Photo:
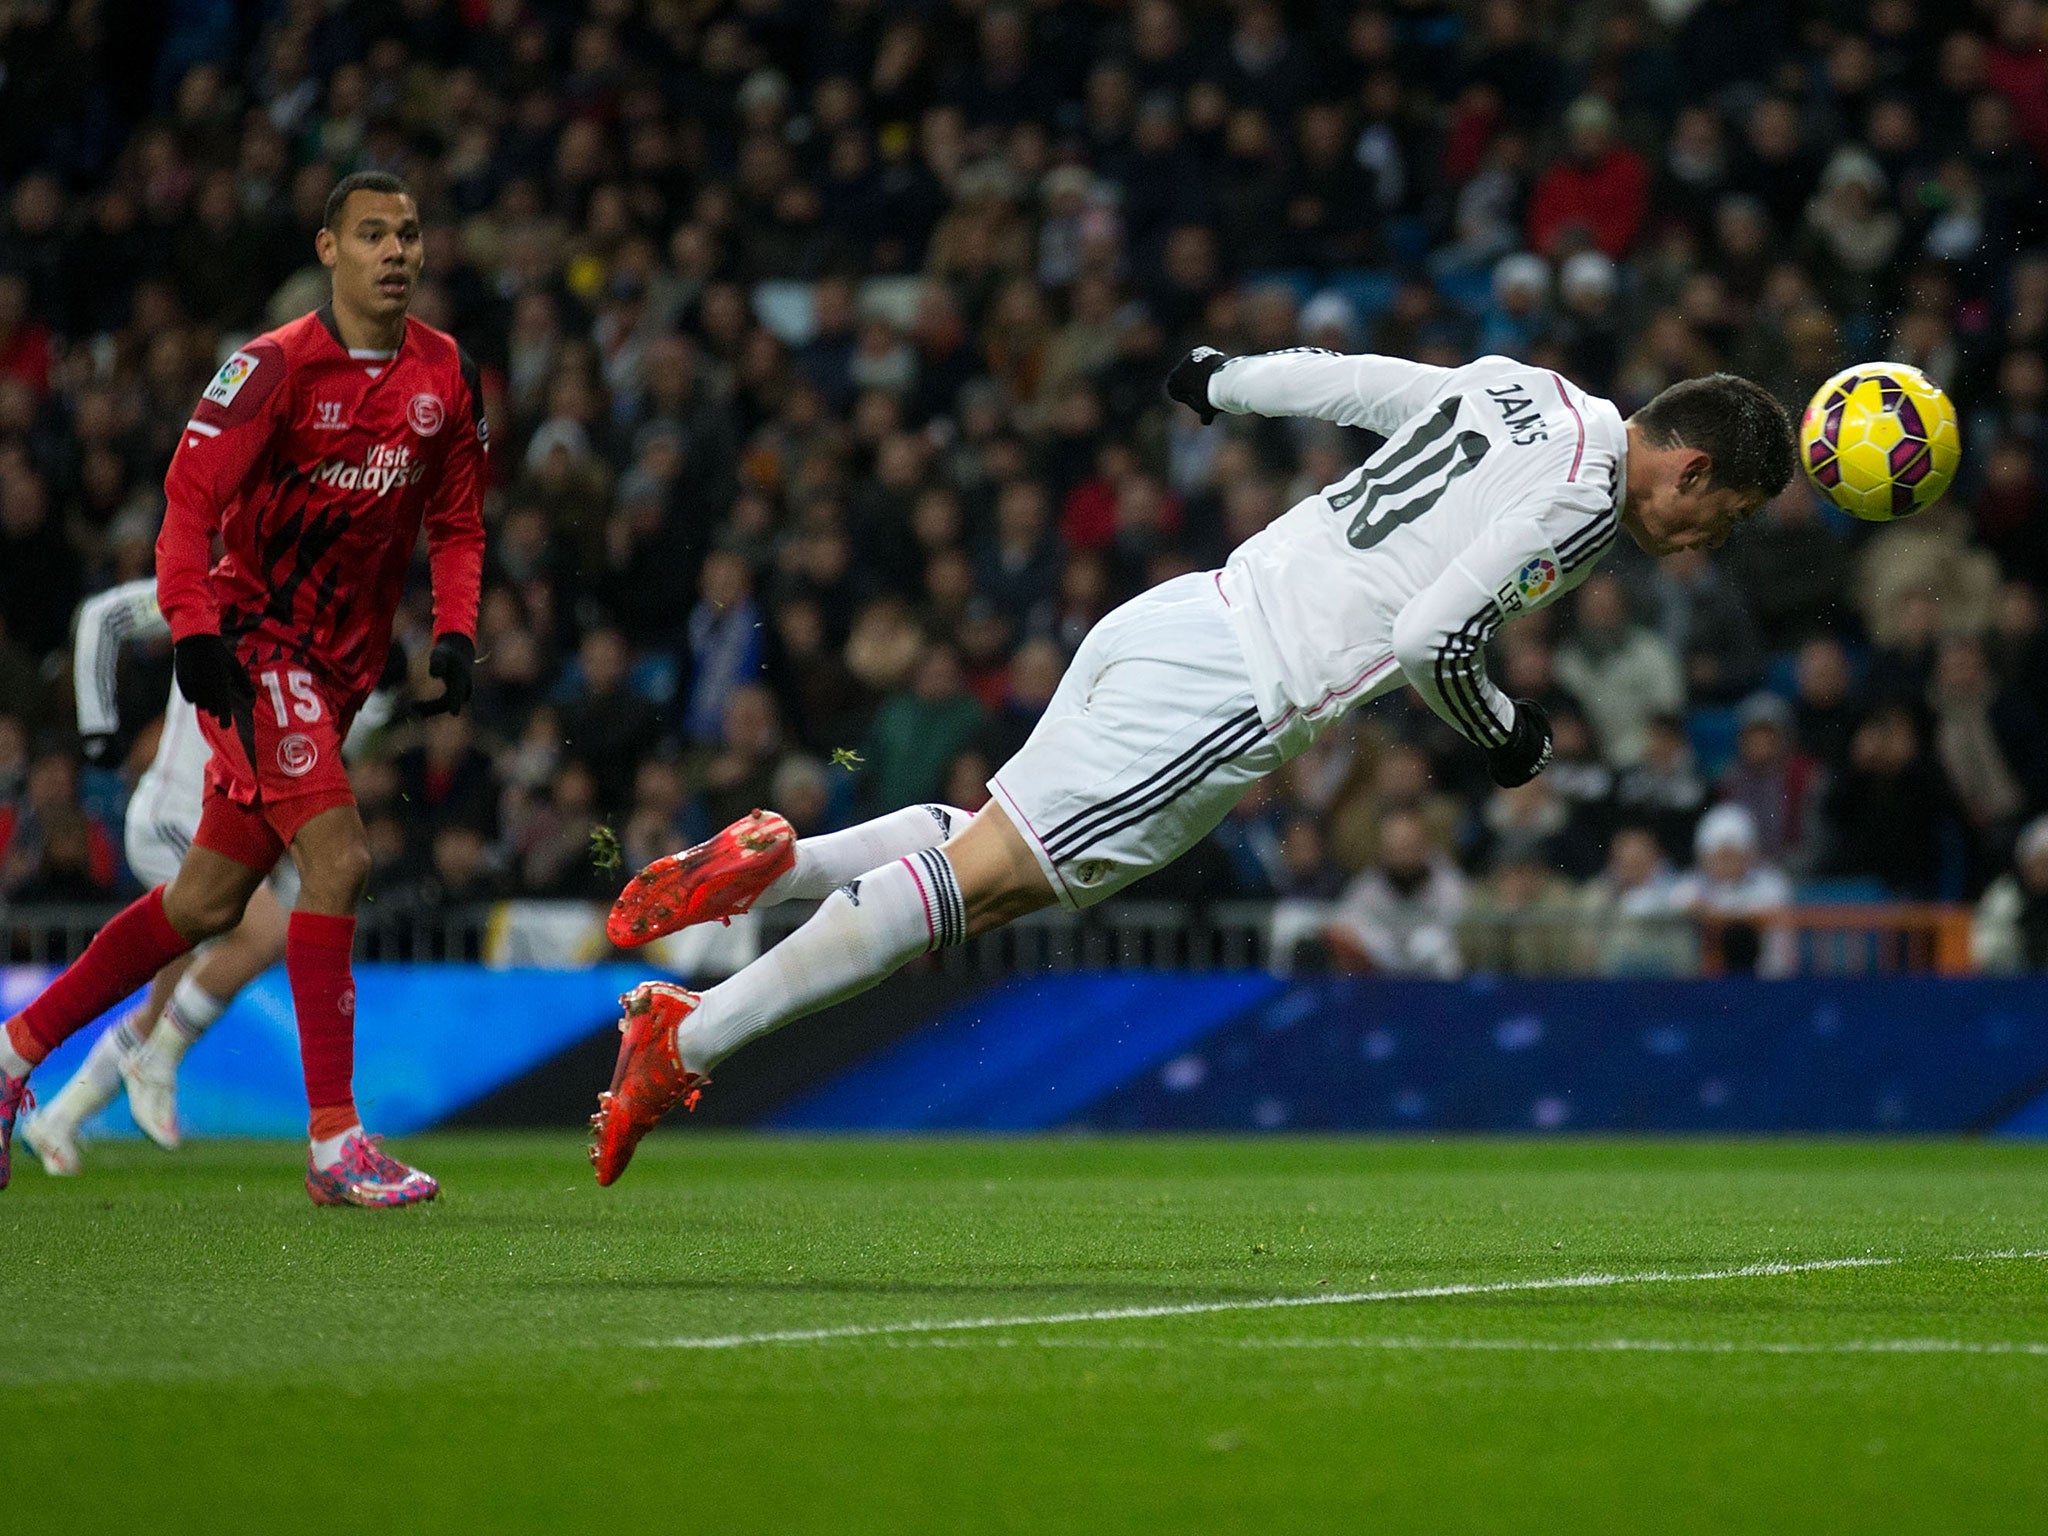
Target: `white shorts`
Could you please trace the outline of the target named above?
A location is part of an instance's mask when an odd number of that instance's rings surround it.
[[[1260,720],[1244,658],[1212,571],[1177,577],[1117,608],[1088,633],[1033,734],[988,784],[1041,864],[1062,906],[1075,910],[1091,906],[1185,853],[1216,827],[1252,783],[1280,766],[1288,757]]]

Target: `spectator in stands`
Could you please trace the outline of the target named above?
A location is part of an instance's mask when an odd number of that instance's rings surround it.
[[[1613,575],[1597,574],[1587,580],[1576,595],[1576,630],[1556,654],[1557,680],[1575,696],[1602,745],[1609,765],[1624,770],[1643,759],[1648,720],[1681,710],[1685,702],[1683,674],[1675,654],[1655,632],[1631,621],[1621,581]]]
[[[655,705],[630,689],[628,675],[629,655],[622,635],[612,627],[597,627],[585,636],[578,652],[580,676],[560,710],[568,750],[591,772],[599,805],[612,809],[625,807],[637,763],[654,748],[660,730]]]
[[[1849,744],[1857,716],[1854,673],[1846,649],[1832,636],[1815,636],[1799,648],[1795,670],[1794,735],[1800,749],[1817,760],[1828,772],[1838,772],[1846,765]]]
[[[1696,703],[1710,704],[1734,701],[1754,686],[1762,671],[1763,653],[1744,601],[1726,573],[1705,550],[1683,550],[1657,562],[1649,594],[1657,631],[1683,665],[1689,697]]]
[[[1017,649],[1009,669],[1002,702],[986,721],[980,740],[988,759],[999,766],[1021,748],[1054,696],[1065,670],[1065,660],[1052,642],[1042,637],[1025,642]]]
[[[17,807],[26,783],[29,763],[27,734],[19,716],[0,712],[0,814]]]
[[[1796,410],[1818,379],[1859,355],[1915,359],[1953,390],[1971,448],[1953,505],[1875,531],[1828,514],[1802,479],[1713,560],[1614,557],[1647,627],[1630,625],[1606,577],[1586,584],[1576,635],[1545,613],[1511,624],[1495,643],[1495,676],[1557,721],[1553,786],[1578,819],[1597,807],[1600,774],[1682,861],[1702,805],[1683,712],[1742,698],[1776,658],[1798,650],[1797,739],[1842,779],[1850,862],[1915,890],[1962,878],[1961,841],[1926,835],[1908,798],[1903,842],[1850,741],[1873,699],[1903,702],[1971,824],[1970,882],[2002,866],[1997,842],[2048,801],[2023,717],[2048,721],[2048,650],[2035,587],[2048,573],[2035,490],[2048,481],[2048,224],[2039,213],[2038,8],[1878,5],[1803,31],[1763,0],[1702,0],[1674,26],[1633,5],[1586,25],[1552,7],[1369,6],[1330,25],[1264,2],[1223,14],[1139,0],[1125,26],[1082,5],[1001,8],[966,25],[845,15],[796,36],[758,7],[671,27],[614,4],[458,26],[449,7],[256,7],[223,56],[190,67],[130,29],[64,32],[81,82],[159,69],[164,114],[133,123],[96,88],[50,97],[29,127],[0,121],[8,165],[0,233],[0,711],[32,734],[64,725],[63,650],[79,594],[148,569],[163,466],[206,379],[235,345],[325,298],[308,242],[337,173],[368,161],[415,167],[432,245],[420,314],[453,330],[477,362],[495,450],[473,745],[492,761],[491,813],[364,801],[385,878],[432,882],[440,825],[470,823],[522,892],[605,896],[587,852],[597,819],[658,839],[639,775],[726,751],[731,700],[764,686],[785,740],[723,793],[753,795],[794,745],[818,761],[900,718],[927,643],[950,642],[987,726],[909,776],[963,784],[1020,742],[1087,627],[1139,586],[1207,565],[1365,454],[1362,434],[1315,423],[1240,420],[1204,433],[1162,400],[1159,379],[1184,345],[1372,347],[1449,364],[1495,349],[1545,363],[1633,407],[1671,381],[1726,366],[1764,379]],[[1419,807],[1438,843],[1474,847],[1492,792],[1478,755],[1407,694],[1358,721],[1349,764],[1290,772],[1274,811],[1284,852],[1305,814],[1345,868],[1374,864],[1385,818]],[[1988,635],[1993,694],[1929,697],[1954,637]],[[404,723],[371,747],[373,781],[402,756],[416,784],[433,745]],[[882,793],[872,767],[828,770],[827,821]],[[423,655],[432,621],[421,600],[405,625]],[[1985,726],[2019,798],[1997,791]],[[444,871],[472,884],[460,834]],[[1606,763],[1580,751],[1584,711]]]
[[[1602,97],[1589,94],[1576,100],[1565,115],[1566,153],[1541,176],[1531,196],[1528,215],[1529,245],[1540,254],[1554,256],[1590,244],[1614,260],[1629,254],[1636,240],[1647,204],[1649,173],[1641,157],[1618,141],[1615,109]]]
[[[1339,968],[1396,975],[1453,977],[1462,966],[1455,936],[1467,904],[1467,883],[1451,861],[1432,846],[1422,817],[1406,811],[1389,817],[1383,829],[1378,864],[1355,877],[1345,890],[1324,937]]]
[[[1717,805],[1701,821],[1695,837],[1696,866],[1676,881],[1670,893],[1674,909],[1692,914],[1708,927],[1708,950],[1726,970],[1772,976],[1790,975],[1798,963],[1794,937],[1787,928],[1756,921],[1784,911],[1793,903],[1793,886],[1784,872],[1761,860],[1756,824],[1748,811],[1738,804]]]
[[[1978,903],[1972,929],[1972,958],[1978,970],[1995,973],[2048,970],[2048,815],[2031,821],[2017,839],[2011,868],[1992,883]]]
[[[420,744],[398,755],[395,766],[401,820],[409,825],[412,837],[423,847],[431,843],[437,825],[458,820],[489,835],[495,829],[498,805],[494,767],[489,757],[475,745],[472,725],[467,715],[439,714],[425,721]]]
[[[2013,690],[2001,688],[1990,670],[1981,640],[1957,635],[1942,642],[1927,700],[1933,719],[1933,746],[1966,835],[1966,882],[1971,890],[1981,889],[2005,863],[2031,795],[2038,804],[2048,766],[2048,736],[2026,701]]]
[[[1677,894],[1677,881],[1656,835],[1644,826],[1622,826],[1613,837],[1605,870],[1587,885],[1580,898],[1581,927],[1577,952],[1584,967],[1603,975],[1674,975],[1690,970],[1695,961],[1695,937],[1689,924],[1678,921],[1685,908]]]
[[[1849,545],[1823,521],[1818,496],[1804,478],[1798,477],[1768,504],[1762,515],[1739,527],[1716,560],[1740,594],[1766,650],[1786,650],[1818,632],[1834,629],[1845,615],[1845,595],[1849,584],[1850,558]]]
[[[1611,822],[1616,775],[1604,764],[1589,725],[1576,708],[1564,708],[1552,715],[1553,759],[1544,775],[1575,820],[1599,846],[1605,844]]]
[[[114,840],[105,827],[80,805],[75,753],[70,744],[54,740],[40,745],[27,767],[21,799],[12,803],[0,802],[0,895],[19,901],[91,902],[113,894],[120,864]]]
[[[1811,871],[1818,861],[1821,846],[1820,803],[1825,778],[1818,761],[1796,747],[1791,708],[1781,696],[1761,691],[1744,700],[1737,712],[1736,756],[1722,775],[1718,790],[1720,800],[1744,807],[1755,826],[1759,856],[1766,862],[1795,875]]]
[[[909,686],[886,698],[877,711],[863,746],[865,765],[860,776],[866,802],[875,810],[939,799],[947,764],[974,740],[984,721],[981,707],[965,689],[958,653],[946,643],[929,643],[915,665]]]
[[[1847,769],[1829,784],[1822,803],[1830,840],[1821,872],[1831,875],[1876,879],[1895,897],[1932,897],[1942,882],[1944,828],[1950,823],[1949,797],[1940,771],[1924,750],[1914,710],[1902,702],[1879,703],[1860,723],[1851,739]]]
[[[1473,861],[1483,868],[1495,867],[1510,853],[1520,856],[1534,849],[1548,866],[1576,879],[1588,878],[1602,865],[1605,806],[1589,807],[1566,799],[1547,773],[1513,789],[1496,789],[1484,804],[1477,830]]]
[[[1294,814],[1283,827],[1281,848],[1282,867],[1277,880],[1275,894],[1280,897],[1319,902],[1334,900],[1341,894],[1345,883],[1343,873],[1329,856],[1322,823],[1309,814]]]
[[[1550,266],[1543,258],[1524,251],[1503,256],[1493,269],[1491,286],[1492,302],[1485,315],[1477,342],[1479,352],[1525,358],[1536,341],[1550,330],[1553,321],[1549,311]]]
[[[1552,975],[1570,972],[1577,965],[1578,895],[1569,881],[1560,876],[1541,841],[1515,840],[1501,843],[1487,878],[1475,888],[1458,932],[1466,969],[1515,975]]]
[[[7,614],[7,632],[35,655],[42,656],[66,642],[74,608],[82,594],[80,562],[52,507],[46,478],[19,455],[11,459],[0,454],[0,610]]]
[[[720,738],[714,746],[700,749],[692,756],[690,778],[701,808],[700,827],[707,834],[768,803],[784,744],[774,696],[765,686],[749,682],[734,687],[727,695]]]
[[[1339,863],[1347,869],[1363,869],[1379,859],[1381,838],[1388,820],[1396,814],[1411,813],[1421,817],[1433,847],[1448,854],[1456,845],[1465,810],[1456,798],[1438,790],[1428,756],[1415,745],[1397,741],[1377,750],[1361,750],[1354,761],[1352,779],[1338,789],[1330,814],[1330,838]]]

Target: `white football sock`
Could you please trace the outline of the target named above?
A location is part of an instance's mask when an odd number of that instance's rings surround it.
[[[755,903],[756,909],[792,899],[822,900],[848,882],[895,860],[938,846],[966,826],[972,818],[969,812],[941,804],[920,804],[906,807],[842,831],[801,839],[796,846],[796,862],[790,871],[773,883]]]
[[[4,1027],[0,1027],[0,1073],[16,1078],[27,1077],[34,1067],[14,1049]]]
[[[43,1113],[50,1118],[75,1126],[106,1107],[121,1091],[120,1059],[141,1047],[128,1021],[124,1019],[121,1023],[103,1032],[96,1041],[78,1072],[53,1099]]]
[[[804,926],[728,980],[703,992],[700,1005],[678,1028],[678,1056],[689,1070],[703,1074],[746,1042],[801,1017],[865,991],[917,955],[966,939],[966,907],[945,853],[929,848],[863,874],[831,894]]]
[[[159,1028],[152,1033],[145,1047],[153,1065],[159,1064],[175,1072],[185,1053],[219,1018],[228,1005],[228,1000],[215,998],[189,973],[180,980],[162,1014]]]
[[[310,1140],[311,1160],[316,1167],[326,1168],[337,1164],[340,1160],[343,1146],[350,1137],[360,1133],[362,1127],[358,1123],[337,1136]]]

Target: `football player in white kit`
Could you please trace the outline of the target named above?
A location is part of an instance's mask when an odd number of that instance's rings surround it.
[[[184,1053],[217,1020],[243,986],[283,958],[288,914],[300,882],[290,857],[279,860],[234,929],[175,961],[156,976],[142,1006],[99,1037],[80,1069],[50,1102],[24,1124],[23,1137],[51,1175],[72,1175],[80,1169],[79,1127],[126,1088],[132,1117],[150,1139],[168,1150],[179,1145],[175,1081]],[[194,711],[173,680],[154,757],[137,783],[125,815],[124,846],[130,869],[144,885],[167,883],[178,870],[200,820],[209,750]],[[119,731],[116,686],[118,654],[123,642],[168,639],[171,631],[158,606],[156,581],[145,577],[91,596],[81,606],[75,623],[74,684],[79,731],[89,742],[110,739]],[[389,694],[375,693],[357,719],[361,730],[373,730],[392,713]]]
[[[990,780],[991,803],[943,844],[929,819],[895,813],[900,847],[878,848],[880,824],[799,843],[781,819],[758,812],[700,847],[658,862],[630,884],[614,913],[613,938],[624,943],[788,897],[822,898],[817,914],[779,946],[704,993],[648,982],[627,996],[619,1067],[594,1119],[592,1157],[601,1184],[618,1178],[640,1136],[677,1101],[693,1106],[714,1065],[749,1039],[864,990],[915,956],[1052,904],[1085,909],[1184,853],[1217,825],[1250,783],[1296,756],[1345,711],[1406,683],[1486,756],[1494,782],[1511,787],[1531,780],[1550,760],[1549,724],[1535,703],[1511,700],[1486,676],[1483,649],[1502,622],[1573,590],[1624,530],[1651,556],[1715,546],[1788,483],[1796,464],[1791,421],[1758,385],[1723,373],[1674,385],[1631,418],[1548,370],[1493,356],[1456,369],[1307,349],[1237,359],[1200,347],[1174,367],[1166,392],[1210,422],[1218,412],[1312,418],[1369,429],[1385,440],[1363,465],[1300,503],[1237,548],[1222,569],[1174,578],[1126,603],[1090,630],[1031,738]]]

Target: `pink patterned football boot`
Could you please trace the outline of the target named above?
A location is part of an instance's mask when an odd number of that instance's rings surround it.
[[[16,1119],[23,1108],[32,1105],[34,1101],[29,1089],[27,1075],[16,1077],[0,1071],[0,1189],[6,1189],[11,1175],[11,1146]]]
[[[349,1205],[368,1208],[389,1208],[433,1200],[438,1194],[438,1182],[426,1172],[412,1168],[381,1152],[380,1139],[357,1130],[344,1142],[340,1161],[324,1169],[309,1162],[306,1178],[307,1193],[316,1205],[330,1206]]]

